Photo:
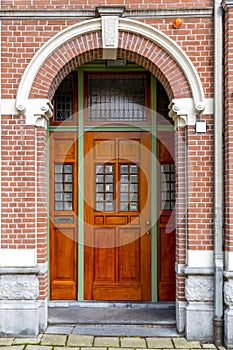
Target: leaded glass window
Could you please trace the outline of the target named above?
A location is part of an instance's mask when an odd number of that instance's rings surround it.
[[[173,163],[168,163],[166,164],[161,164],[161,208],[165,210],[173,210],[173,209],[175,205],[175,164]]]
[[[73,78],[72,76],[69,76],[63,80],[57,90],[55,94],[55,106],[54,121],[58,122],[67,121],[72,121],[73,119],[73,91],[74,87]]]
[[[55,163],[55,167],[54,171],[55,181],[54,202],[55,210],[73,210],[73,164],[63,163]]]
[[[120,211],[138,211],[139,209],[138,197],[139,197],[138,189],[139,183],[138,185],[139,180],[138,175],[138,167],[135,163],[134,165],[123,164],[121,165],[120,166]]]
[[[126,121],[129,122],[143,122],[147,121],[146,102],[146,91],[147,75],[142,75],[88,75],[88,122],[99,122],[103,121],[122,122]]]
[[[96,184],[96,210],[99,211],[114,211],[114,165],[110,164],[97,164],[95,168]]]

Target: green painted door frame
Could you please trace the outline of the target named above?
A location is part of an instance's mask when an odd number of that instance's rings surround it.
[[[157,302],[157,209],[157,159],[156,155],[157,151],[156,146],[156,139],[157,131],[163,130],[164,131],[174,131],[173,126],[161,127],[157,126],[156,109],[156,78],[151,75],[150,87],[151,113],[151,126],[134,126],[130,127],[126,126],[121,127],[117,126],[92,127],[84,125],[84,72],[111,72],[115,71],[122,72],[121,68],[108,69],[103,63],[97,63],[84,65],[77,70],[78,78],[78,126],[63,126],[57,127],[51,126],[48,130],[54,132],[77,131],[78,143],[78,212],[78,293],[77,297],[78,301],[84,301],[84,199],[83,195],[84,189],[84,173],[83,169],[84,151],[84,132],[97,131],[101,132],[106,131],[133,131],[146,131],[151,132],[152,136],[151,163],[151,220],[152,224],[151,235],[151,274],[152,302]],[[130,64],[123,71],[134,72],[145,71],[144,69],[134,64]],[[47,198],[49,198],[49,192],[48,190]],[[49,165],[47,169],[49,172]]]

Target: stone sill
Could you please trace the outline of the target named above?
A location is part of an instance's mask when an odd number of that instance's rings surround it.
[[[39,274],[40,272],[40,267],[38,266],[34,266],[36,267],[0,267],[0,275],[3,275],[8,274],[6,275],[13,274]]]

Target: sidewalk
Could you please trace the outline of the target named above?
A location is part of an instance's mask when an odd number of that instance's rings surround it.
[[[148,337],[97,337],[86,335],[74,335],[76,334],[64,335],[42,334],[36,338],[0,338],[0,350],[75,350],[92,350],[96,349],[101,350],[114,350],[119,349],[124,350],[161,349],[159,350],[170,349],[212,349],[217,349],[217,348],[212,344],[203,344],[197,341],[187,341],[183,338],[170,338]],[[225,347],[219,347],[218,349],[223,350]]]

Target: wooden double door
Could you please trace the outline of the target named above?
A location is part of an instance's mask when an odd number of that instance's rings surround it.
[[[174,259],[175,251],[174,232],[167,237],[165,228],[170,214],[169,210],[162,210],[158,224],[151,215],[151,134],[147,132],[87,132],[84,136],[84,158],[79,170],[77,164],[77,144],[75,132],[62,133],[56,132],[51,135],[51,188],[50,257],[51,271],[50,275],[51,299],[77,299],[78,283],[77,271],[83,271],[84,288],[84,300],[105,300],[150,301],[152,288],[151,282],[152,266],[151,228],[153,224],[158,225],[158,299],[163,300],[173,300],[175,289]],[[83,229],[84,233],[84,266],[78,267],[78,253],[79,235],[77,231],[78,213],[78,190],[83,199],[84,219]],[[79,188],[78,179],[78,171],[84,171],[84,188]],[[159,145],[163,159],[162,164],[170,161],[165,159],[165,155],[163,147]]]

